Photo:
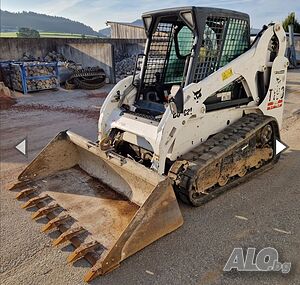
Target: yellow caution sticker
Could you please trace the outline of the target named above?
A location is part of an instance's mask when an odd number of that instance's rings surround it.
[[[228,69],[223,72],[222,73],[222,79],[223,81],[227,79],[233,75],[233,71],[232,68],[230,68]]]

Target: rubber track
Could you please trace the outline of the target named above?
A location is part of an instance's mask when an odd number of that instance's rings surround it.
[[[77,87],[89,90],[99,89],[105,85],[105,80],[106,76],[103,70],[102,69],[90,68],[91,69],[76,70],[72,75],[66,82],[66,88],[69,89],[74,89]],[[88,78],[83,78],[86,77]]]
[[[172,180],[174,180],[174,175],[178,181],[174,187],[176,193],[183,202],[191,204],[189,197],[189,190],[192,184],[197,177],[197,173],[212,163],[225,157],[234,149],[244,144],[263,127],[268,124],[273,125],[273,151],[275,147],[275,138],[279,138],[279,134],[277,122],[274,118],[254,113],[250,113],[252,114],[246,115],[219,133],[210,138],[200,145],[188,153],[184,155],[172,165],[169,173]],[[278,160],[279,156],[272,155],[274,156],[264,165],[257,169],[250,169],[244,177],[231,177],[231,179],[226,185],[221,187],[216,185],[208,189],[206,189],[207,193],[200,196],[196,206],[199,206],[214,198],[225,191],[243,182],[256,174],[271,168]],[[182,166],[188,162],[188,167],[184,167]]]

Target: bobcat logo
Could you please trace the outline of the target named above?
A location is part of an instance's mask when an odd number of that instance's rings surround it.
[[[192,91],[194,95],[194,100],[199,100],[200,99],[202,95],[201,92],[201,87],[199,90],[195,92],[193,91]]]

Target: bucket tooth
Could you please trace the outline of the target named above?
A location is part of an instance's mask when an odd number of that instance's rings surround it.
[[[28,196],[36,191],[36,189],[32,188],[29,188],[25,189],[21,191],[16,195],[16,199],[22,199]]]
[[[56,202],[55,204],[47,206],[44,207],[39,209],[39,210],[32,214],[32,219],[36,219],[46,215],[50,213],[51,212],[52,212],[60,207]]]
[[[112,267],[111,267],[109,271],[103,271],[103,262],[105,263],[105,261],[103,261],[98,260],[90,269],[84,276],[84,280],[85,282],[89,282],[96,278],[97,277],[113,270],[119,267],[119,263],[116,264]]]
[[[89,282],[98,276],[103,274],[102,271],[102,263],[98,264],[98,261],[84,276],[84,280],[85,282]]]
[[[28,182],[30,182],[29,180],[25,179],[24,180],[19,182],[15,184],[14,182],[11,183],[11,187],[10,185],[8,189],[10,191],[24,189],[26,187],[27,189],[28,185],[27,186]]]
[[[53,245],[58,245],[65,242],[65,241],[69,240],[73,237],[81,233],[86,230],[82,227],[81,226],[77,227],[71,228],[61,234],[58,238],[53,241]]]
[[[21,206],[21,207],[25,209],[30,207],[34,206],[40,202],[49,198],[51,198],[47,195],[43,195],[45,196],[39,196],[29,199],[26,203]]]
[[[76,248],[74,252],[73,252],[68,256],[67,261],[69,263],[74,262],[79,259],[83,257],[89,252],[93,251],[95,248],[99,246],[99,243],[96,241],[92,241],[87,243],[82,244],[77,248]]]
[[[60,225],[64,223],[66,221],[70,219],[72,219],[70,218],[72,217],[67,214],[63,214],[65,215],[58,216],[51,220],[44,226],[43,227],[41,231],[44,232],[48,231],[54,228],[56,228]]]

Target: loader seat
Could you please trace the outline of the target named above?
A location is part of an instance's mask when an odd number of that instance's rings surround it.
[[[163,104],[150,101],[140,100],[135,103],[136,111],[138,113],[154,116],[162,115],[165,111],[165,108]]]

